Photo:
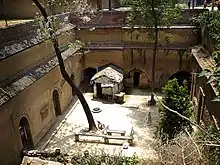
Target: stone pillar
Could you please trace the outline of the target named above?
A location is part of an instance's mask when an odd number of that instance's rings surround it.
[[[115,99],[115,84],[112,88],[112,99]]]
[[[96,83],[94,83],[93,88],[94,92],[93,97],[96,98],[97,98],[97,88]]]

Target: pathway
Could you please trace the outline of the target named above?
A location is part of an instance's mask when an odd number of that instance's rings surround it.
[[[59,121],[58,122],[63,124],[54,124],[57,125],[61,125],[61,126],[53,128],[44,139],[43,138],[36,149],[44,149],[50,151],[54,151],[55,148],[60,148],[61,151],[73,154],[80,151],[89,150],[97,151],[103,150],[109,154],[118,153],[122,152],[129,156],[136,153],[141,157],[148,158],[155,158],[154,151],[152,148],[152,143],[154,142],[153,135],[158,114],[156,106],[149,107],[146,104],[149,99],[150,94],[146,92],[139,90],[133,90],[130,95],[125,95],[125,103],[121,105],[120,104],[110,103],[103,101],[96,101],[92,100],[92,93],[86,93],[85,97],[89,104],[91,109],[97,107],[101,108],[102,112],[97,114],[93,114],[96,121],[98,120],[111,127],[127,129],[129,126],[133,126],[135,134],[134,135],[134,143],[135,145],[126,150],[123,150],[121,145],[108,145],[100,143],[79,142],[75,143],[74,133],[75,133],[88,126],[86,117],[82,108],[81,104],[77,101],[71,108],[68,114],[65,115],[63,122]],[[151,111],[152,121],[151,127],[147,123],[147,117],[149,112]]]

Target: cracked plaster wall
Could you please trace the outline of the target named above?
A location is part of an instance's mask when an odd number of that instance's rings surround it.
[[[122,68],[123,68],[125,74],[126,74],[135,69],[140,70],[143,72],[140,76],[140,83],[139,87],[151,87],[151,75],[152,61],[152,57],[153,51],[151,50],[137,49],[133,49],[133,53],[128,49],[125,50],[94,50],[86,54],[85,55],[85,68],[91,67],[93,68],[100,67],[107,64],[112,63]],[[159,50],[157,54],[156,62],[155,87],[159,88],[163,87],[171,75],[179,71],[179,56],[177,51],[170,51],[167,55],[163,50]],[[182,62],[182,66],[181,70],[188,71],[190,72],[189,61],[189,57],[183,55]],[[133,86],[133,73],[130,73],[131,77],[125,80],[125,86]]]
[[[42,42],[30,48],[24,50],[15,54],[8,58],[4,59],[0,61],[0,69],[1,71],[0,82],[8,78],[9,78],[17,73],[22,71],[29,67],[33,66],[43,61],[47,60],[53,56],[55,55],[53,49],[52,45],[50,41],[44,41],[46,42]],[[59,41],[60,45],[67,45],[72,39],[73,38],[66,34],[59,36]]]
[[[135,29],[132,33],[130,29],[112,28],[107,28],[109,29],[101,28],[96,28],[92,30],[86,29],[80,29],[77,33],[78,38],[81,39],[86,42],[96,42],[94,41],[101,42],[114,42],[118,43],[123,42],[127,42],[144,43],[142,42],[152,43],[153,41],[148,39],[150,38],[148,36],[149,30],[145,29]],[[170,39],[170,43],[180,44],[189,45],[194,45],[198,43],[198,31],[195,29],[191,27],[186,27],[181,29],[180,27],[175,27],[177,28],[166,29],[168,28],[162,29],[159,32],[159,42],[162,43],[166,43],[165,40],[165,36],[167,35],[171,36]]]
[[[0,106],[0,127],[5,129],[1,129],[0,132],[1,137],[0,140],[1,147],[0,152],[1,157],[5,158],[3,164],[11,163],[17,160],[20,154],[20,150],[22,146],[18,130],[19,126],[19,121],[22,116],[26,116],[28,117],[34,145],[36,145],[39,141],[45,134],[52,125],[56,119],[53,104],[52,98],[52,94],[54,89],[58,89],[60,97],[60,103],[62,112],[66,109],[70,102],[72,97],[71,89],[61,76],[60,71],[57,65],[54,69],[53,66],[49,72],[44,73],[44,76],[38,79],[31,82],[30,86],[25,88],[14,97],[9,100],[4,104]],[[66,59],[65,64],[67,70],[69,74],[74,73],[75,77],[75,81],[78,86],[81,81],[82,77],[81,72],[82,72],[83,64],[81,59],[82,55],[78,55],[70,56]],[[47,116],[42,119],[41,112],[45,112],[43,111],[47,111]],[[9,155],[11,157],[9,160]],[[10,148],[7,147],[10,146]]]

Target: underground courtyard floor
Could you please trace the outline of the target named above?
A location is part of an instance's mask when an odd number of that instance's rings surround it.
[[[135,144],[127,149],[123,149],[122,145],[123,141],[117,140],[118,145],[112,145],[110,139],[110,144],[103,144],[101,139],[100,142],[92,143],[91,141],[75,142],[75,138],[74,134],[87,127],[88,127],[87,120],[81,105],[78,100],[72,105],[71,105],[67,113],[59,117],[54,125],[44,138],[40,142],[36,148],[36,149],[40,150],[53,151],[57,148],[61,148],[61,152],[72,154],[78,152],[82,152],[86,150],[95,152],[100,151],[104,151],[110,154],[114,154],[121,153],[131,157],[134,153],[143,158],[151,158],[151,159],[155,157],[154,151],[152,146],[154,141],[153,137],[156,123],[157,123],[158,113],[156,106],[147,106],[146,104],[150,97],[150,93],[143,90],[133,89],[129,94],[125,95],[125,103],[121,104],[111,103],[106,101],[98,100],[93,100],[93,93],[85,93],[84,95],[91,109],[98,107],[103,111],[99,113],[93,113],[94,121],[100,121],[105,124],[115,129],[122,130],[133,127],[134,133],[134,138],[133,143]],[[150,125],[147,121],[149,112],[151,112],[152,121]],[[86,139],[83,136],[82,139]]]

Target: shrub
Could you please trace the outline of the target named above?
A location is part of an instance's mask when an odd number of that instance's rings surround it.
[[[172,79],[174,80],[169,80],[165,87],[163,88],[163,92],[164,96],[162,100],[162,101],[165,105],[181,114],[186,117],[190,118],[192,114],[192,106],[190,102],[187,85],[186,86],[186,82],[182,83],[185,85],[181,86],[179,85],[177,79]],[[173,113],[169,111],[162,106],[161,107],[160,105],[159,110],[160,115],[156,132],[156,137],[162,140],[163,141],[165,140],[174,138],[175,136],[176,135],[186,128],[191,129],[190,123],[184,119]]]
[[[114,155],[110,155],[104,152],[100,153],[102,154],[93,153],[89,153],[87,150],[87,153],[81,154],[77,154],[72,157],[71,162],[73,165],[77,164],[76,165],[80,164],[87,165],[102,165],[100,164],[107,165],[136,165],[140,163],[140,162],[137,156],[135,155],[134,155],[131,157],[126,157],[120,154]]]

